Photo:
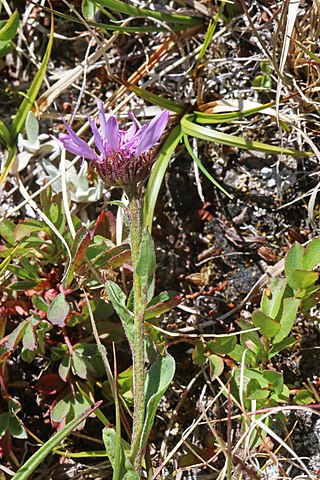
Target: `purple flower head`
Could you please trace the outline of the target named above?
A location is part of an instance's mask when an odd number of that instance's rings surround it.
[[[93,134],[96,151],[92,148],[74,132],[62,117],[60,117],[67,130],[67,134],[59,134],[59,140],[67,151],[92,161],[98,173],[107,186],[117,186],[128,190],[137,189],[149,175],[153,162],[153,153],[151,149],[158,142],[166,127],[170,112],[164,111],[159,114],[147,125],[141,126],[132,113],[128,114],[134,124],[127,130],[120,129],[116,118],[112,115],[105,116],[102,100],[97,100],[99,124],[99,128],[94,120],[87,117]]]

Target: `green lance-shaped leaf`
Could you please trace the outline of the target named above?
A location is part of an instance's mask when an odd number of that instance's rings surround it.
[[[163,22],[170,22],[188,27],[204,24],[202,18],[187,15],[175,14],[177,13],[170,14],[162,12],[140,8],[118,0],[95,0],[94,4],[102,5],[108,8],[113,11],[126,14],[133,17],[139,17],[144,16],[154,18],[159,20]]]
[[[203,165],[197,156],[196,156],[191,147],[187,136],[185,135],[184,134],[183,139],[186,147],[189,154],[195,163],[196,163],[199,168],[210,181],[226,195],[230,198],[232,198],[232,196],[214,179]]]
[[[272,338],[279,332],[280,328],[280,324],[274,321],[273,319],[266,315],[260,310],[257,310],[253,312],[252,317],[253,322],[255,326],[260,328],[260,332],[264,337],[268,338]]]
[[[69,304],[66,300],[64,294],[60,293],[55,297],[53,301],[49,307],[47,314],[47,318],[51,324],[60,326],[64,326],[67,317],[69,313],[70,308]]]
[[[93,413],[95,409],[101,405],[102,401],[96,403],[93,407],[88,409],[77,418],[68,423],[63,429],[58,432],[43,445],[25,462],[21,468],[17,471],[12,480],[25,480],[29,479],[31,475],[35,470],[60,442],[65,438],[72,433],[72,431],[88,417]]]
[[[126,335],[129,342],[130,346],[132,346],[134,342],[134,317],[132,312],[127,308],[126,303],[126,297],[124,293],[119,286],[115,283],[111,281],[107,281],[106,285],[105,285],[108,295],[113,307],[120,318]]]
[[[275,319],[280,309],[281,304],[284,293],[288,282],[284,279],[276,278],[271,278],[270,285],[268,291],[264,291],[261,303],[261,309],[265,314],[273,319]]]
[[[195,114],[187,114],[181,120],[182,133],[186,135],[191,136],[216,143],[239,148],[275,154],[279,154],[297,156],[311,156],[311,153],[298,151],[267,144],[260,142],[254,141],[241,137],[224,133],[217,130],[207,128],[199,125],[194,122],[195,118]]]
[[[139,480],[139,476],[135,472],[132,465],[127,458],[122,443],[120,443],[120,451],[117,452],[117,435],[115,430],[111,428],[106,427],[103,431],[103,439],[107,454],[110,460],[110,462],[113,468],[117,473],[113,475],[113,480]]]
[[[122,78],[122,82],[127,88],[138,96],[149,102],[162,108],[176,113],[182,115],[187,111],[187,106],[162,97],[137,86],[125,81]]]
[[[154,242],[147,228],[145,228],[143,232],[138,261],[137,263],[136,270],[137,275],[140,277],[141,287],[147,296],[148,300],[152,298],[154,289],[154,277],[156,265],[156,259],[155,255]]]
[[[0,29],[0,55],[6,55],[12,48],[9,48],[9,51],[7,51],[8,43],[10,47],[11,40],[16,36],[17,30],[19,26],[19,15],[18,10],[15,10],[14,12],[8,20],[4,22],[4,26]]]
[[[8,128],[1,119],[0,121],[0,142],[4,147],[8,148],[12,140],[11,137],[10,132]]]
[[[141,438],[140,448],[143,449],[147,442],[154,420],[159,403],[161,398],[169,386],[173,378],[175,371],[175,362],[173,357],[168,354],[165,357],[159,356],[156,362],[150,368],[146,375],[145,390],[145,400],[146,404],[145,411],[145,421],[143,431]]]

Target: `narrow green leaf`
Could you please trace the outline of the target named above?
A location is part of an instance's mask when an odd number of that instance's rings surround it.
[[[143,431],[141,438],[140,448],[143,449],[147,443],[150,432],[153,425],[155,415],[161,398],[169,386],[173,378],[175,370],[175,361],[168,353],[165,357],[159,356],[156,362],[151,367],[147,373],[145,387],[145,400],[146,404],[145,415],[145,421]]]
[[[63,429],[58,432],[51,438],[32,455],[15,474],[12,480],[27,480],[35,470],[60,442],[65,438],[72,433],[72,432],[81,422],[92,414],[96,408],[97,408],[101,405],[102,401],[96,403],[93,407],[88,409],[82,414],[77,418],[68,423]]]
[[[130,346],[132,346],[134,342],[134,318],[133,314],[126,306],[126,297],[120,287],[115,283],[111,281],[107,281],[106,286],[107,293],[109,297],[113,307],[120,318],[127,338],[129,342]]]
[[[150,92],[144,89],[123,80],[122,81],[128,89],[140,97],[147,101],[164,109],[172,111],[178,114],[182,115],[186,112],[188,107],[185,105],[183,105]]]
[[[245,117],[250,116],[267,109],[270,109],[271,106],[274,105],[274,102],[269,102],[269,103],[256,106],[252,108],[248,108],[248,109],[229,112],[213,113],[209,113],[197,111],[193,112],[196,116],[196,122],[200,124],[215,124],[226,123],[238,120]],[[276,116],[276,112],[274,111],[274,112]]]
[[[320,63],[320,57],[312,52],[313,51],[308,50],[304,45],[295,39],[291,37],[289,38],[298,45],[306,54],[316,62]]]
[[[161,148],[159,156],[153,168],[149,178],[146,192],[144,202],[143,218],[144,224],[151,232],[155,207],[164,176],[169,164],[171,158],[176,148],[182,137],[180,123],[172,130]]]
[[[269,359],[273,358],[275,355],[284,350],[287,348],[288,348],[295,344],[296,340],[295,341],[294,337],[286,337],[288,338],[284,338],[282,341],[278,343],[274,343],[268,354]]]
[[[226,2],[226,0],[222,0],[220,4],[219,8],[216,14],[213,22],[210,21],[201,50],[200,50],[196,65],[194,71],[202,61],[203,58],[210,44],[220,18]]]
[[[257,310],[253,312],[252,317],[253,322],[255,326],[260,328],[260,332],[264,337],[268,338],[272,338],[279,332],[280,328],[280,324],[271,319],[270,317],[266,315],[260,310]]]
[[[189,154],[193,160],[198,166],[200,169],[210,181],[226,195],[230,198],[232,198],[232,195],[231,195],[213,178],[206,169],[198,158],[194,153],[191,147],[187,136],[185,134],[183,137],[187,150]]]
[[[32,82],[30,87],[15,116],[10,129],[11,136],[15,139],[22,130],[24,126],[26,118],[28,113],[32,107],[34,102],[35,101],[43,81],[47,68],[52,48],[54,28],[53,17],[51,17],[51,27],[49,39],[45,53],[40,67]]]
[[[188,26],[202,25],[203,23],[202,18],[185,15],[175,14],[169,14],[162,12],[141,8],[121,2],[120,0],[99,0],[95,2],[108,8],[113,11],[126,14],[134,17],[138,16],[139,17],[144,16],[154,18],[159,20],[163,22],[171,22],[177,24]]]
[[[116,478],[114,476],[112,480],[139,480],[138,475],[134,471],[133,467],[127,458],[125,454],[124,448],[121,441],[120,448],[120,452],[117,452],[117,435],[115,430],[107,427],[103,429],[103,439],[107,454],[109,458],[111,464],[114,470],[117,469],[117,473]],[[118,465],[115,464],[117,456],[118,458]]]
[[[306,152],[302,152],[298,151],[271,145],[228,134],[201,126],[194,123],[195,118],[195,114],[189,114],[184,116],[181,120],[182,133],[191,136],[202,139],[203,140],[215,142],[219,144],[246,149],[274,154],[280,154],[304,157],[305,156],[312,156],[313,154]]]
[[[17,32],[17,30],[19,26],[19,14],[17,8],[10,17],[5,23],[3,28],[0,29],[0,49],[4,48],[8,42],[14,38]]]
[[[11,143],[12,141],[9,129],[8,128],[1,119],[0,121],[0,142],[3,146],[7,148]]]

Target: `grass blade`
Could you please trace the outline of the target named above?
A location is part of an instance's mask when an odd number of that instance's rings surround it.
[[[140,97],[149,102],[162,108],[169,110],[178,114],[183,115],[186,111],[188,107],[186,106],[164,98],[150,92],[144,89],[125,81],[122,78],[121,82],[131,91]]]
[[[232,198],[232,196],[214,179],[206,169],[198,158],[193,151],[189,142],[188,137],[184,134],[183,139],[186,147],[189,154],[193,160],[198,166],[199,168],[210,181],[226,195],[230,198]]]
[[[193,114],[185,115],[181,120],[181,125],[183,134],[195,137],[200,139],[234,147],[273,154],[280,154],[304,157],[307,157],[313,155],[311,152],[302,152],[298,151],[271,145],[228,134],[201,126],[194,123],[195,117]]]
[[[180,123],[172,130],[161,148],[160,154],[153,168],[149,179],[145,197],[143,216],[144,226],[148,227],[149,231],[151,231],[152,227],[154,211],[158,196],[163,180],[166,171],[172,155],[176,148],[182,137]]]
[[[15,140],[20,132],[21,132],[24,126],[27,115],[31,108],[37,96],[43,81],[46,71],[52,48],[54,28],[53,18],[52,16],[51,23],[51,27],[49,39],[45,53],[40,67],[31,84],[26,96],[22,102],[14,119],[11,126],[10,131],[13,140]]]
[[[134,17],[138,16],[140,17],[144,16],[154,18],[159,20],[163,22],[170,22],[188,27],[199,25],[203,25],[203,20],[198,17],[194,17],[187,15],[173,14],[169,14],[162,12],[140,8],[124,3],[119,0],[100,0],[94,3],[102,5],[108,8],[113,11],[126,14]]]

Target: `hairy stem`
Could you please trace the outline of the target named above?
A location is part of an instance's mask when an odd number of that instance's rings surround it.
[[[130,232],[131,240],[131,250],[133,270],[133,293],[134,315],[134,330],[133,357],[134,402],[133,427],[131,445],[131,461],[137,474],[140,476],[143,452],[140,444],[144,424],[145,410],[145,399],[144,391],[145,379],[144,356],[144,315],[146,307],[146,293],[142,290],[140,278],[136,271],[142,238],[142,215],[141,202],[137,196],[131,198],[129,207],[131,215],[131,228]]]

